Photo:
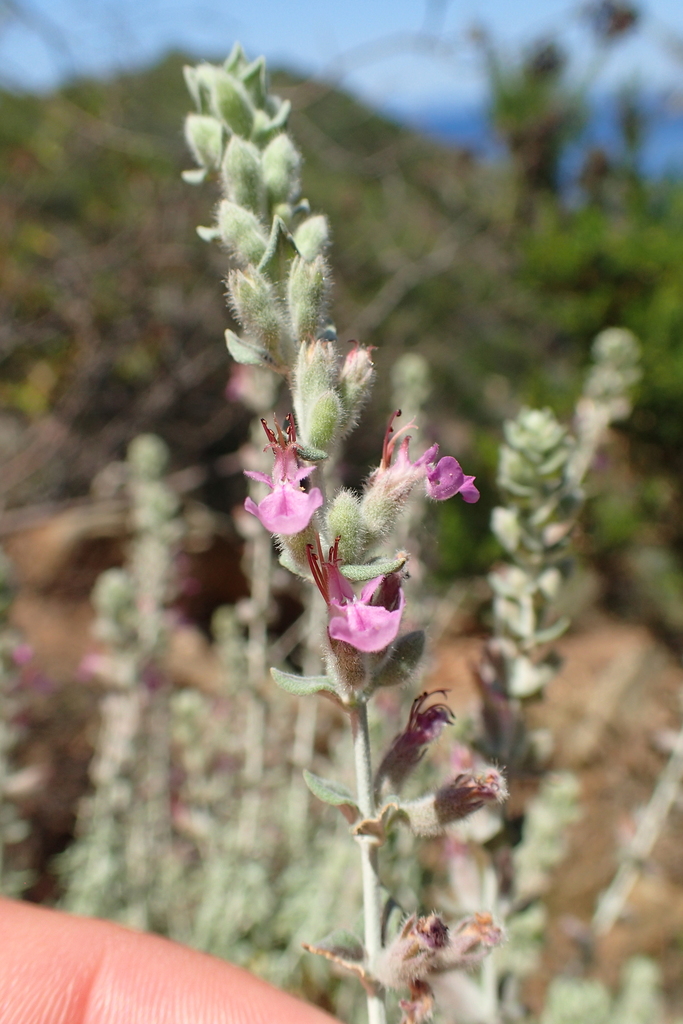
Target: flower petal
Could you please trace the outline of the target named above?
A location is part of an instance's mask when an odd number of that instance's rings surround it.
[[[480,497],[480,493],[474,484],[475,476],[465,476],[465,480],[463,485],[460,490],[461,497],[468,503],[474,503],[478,501]]]
[[[322,493],[318,488],[314,488],[309,492],[305,492],[289,484],[275,486],[273,492],[262,500],[256,508],[252,507],[245,502],[245,508],[257,516],[261,522],[270,532],[288,535],[299,533],[307,527],[314,513],[323,503]]]
[[[251,471],[245,470],[244,475],[258,482],[265,484],[273,490],[273,481],[271,477],[264,473],[256,471]]]
[[[329,622],[328,631],[331,638],[344,641],[359,650],[368,653],[383,650],[395,639],[399,631],[403,607],[390,611],[382,607],[367,605],[361,601],[355,600],[343,606],[336,601],[330,601],[330,606],[335,612]]]
[[[426,489],[428,496],[436,500],[445,500],[460,492],[465,501],[472,503],[479,499],[479,492],[473,484],[475,477],[471,476],[466,476],[457,460],[451,456],[443,456],[436,465],[427,469]]]

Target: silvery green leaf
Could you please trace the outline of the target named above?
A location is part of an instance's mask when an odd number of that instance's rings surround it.
[[[224,62],[223,66],[226,71],[233,73],[238,73],[247,66],[248,62],[245,54],[240,42],[235,42],[230,53]]]
[[[240,74],[241,81],[256,106],[262,108],[265,102],[267,93],[266,84],[266,67],[265,58],[261,56],[248,65]]]
[[[254,109],[250,99],[243,85],[229,73],[218,71],[214,77],[211,89],[211,102],[214,113],[235,133],[247,139],[252,129],[254,118]]]
[[[362,941],[353,933],[344,929],[337,929],[316,944],[316,950],[327,951],[347,960],[362,962],[365,957],[365,950]]]
[[[322,461],[328,458],[328,454],[323,450],[307,445],[298,445],[297,448],[300,458],[306,461],[315,462]]]
[[[368,970],[365,950],[361,942],[354,934],[344,930],[338,930],[329,935],[319,943],[315,944],[302,943],[303,948],[310,953],[322,956],[344,969],[354,974],[368,990],[375,988],[377,983]]]
[[[379,559],[373,562],[365,564],[349,565],[343,565],[339,566],[340,571],[344,577],[353,582],[365,582],[390,573],[399,571],[407,561],[405,557],[390,559]]]
[[[509,687],[510,697],[523,698],[531,696],[546,686],[558,671],[554,665],[546,661],[535,664],[528,658],[524,656],[517,656],[514,661],[510,676]]]
[[[186,183],[198,185],[204,181],[207,175],[207,168],[203,167],[199,168],[185,170],[181,173],[181,177]],[[208,231],[212,232],[212,237],[216,237],[219,233],[214,229],[198,228],[197,233],[202,237],[201,231]]]
[[[560,571],[557,567],[550,567],[543,572],[539,577],[537,581],[537,585],[542,594],[549,599],[556,597],[562,582],[562,575]]]
[[[210,242],[220,238],[221,237],[221,233],[218,228],[202,226],[201,225],[196,227],[196,233],[203,241]],[[184,175],[193,173],[195,172],[183,172]]]
[[[278,559],[281,566],[296,575],[304,579],[311,580],[310,574],[308,569],[303,569],[297,562],[295,558],[287,548],[283,548]]]
[[[558,638],[566,631],[570,624],[570,619],[566,616],[559,619],[552,625],[544,629],[538,631],[533,634],[532,641],[536,645],[552,642]]]
[[[323,253],[329,242],[329,225],[327,219],[324,215],[313,215],[304,220],[295,232],[294,238],[298,251],[303,258],[310,261],[314,259],[318,254]]]
[[[521,532],[517,511],[502,507],[497,507],[492,510],[491,525],[492,531],[505,550],[511,553],[515,551],[519,545]]]
[[[272,115],[261,109],[256,109],[251,136],[252,141],[261,147],[263,147],[284,130],[291,110],[291,105],[289,101],[281,101],[276,113]],[[270,101],[276,98],[270,96],[266,106],[268,107]]]
[[[271,668],[271,675],[278,686],[287,692],[299,696],[306,696],[321,692],[327,692],[339,697],[337,689],[333,681],[326,676],[301,676],[284,672],[275,668]]]
[[[303,775],[306,785],[313,794],[324,803],[339,807],[350,822],[354,821],[359,812],[355,797],[343,783],[324,779],[305,769]]]
[[[286,279],[288,266],[291,259],[298,254],[295,243],[284,222],[279,216],[275,216],[265,251],[258,265],[258,270],[266,274],[274,281],[280,281]]]
[[[247,365],[266,366],[272,366],[273,362],[272,358],[266,350],[252,341],[248,341],[241,339],[230,330],[226,330],[225,335],[227,347],[230,354],[236,362]]]

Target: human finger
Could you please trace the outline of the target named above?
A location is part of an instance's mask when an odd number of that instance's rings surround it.
[[[0,899],[0,1024],[334,1024],[329,1015],[278,990],[240,968],[162,938],[138,932],[108,922],[73,916],[15,901]]]

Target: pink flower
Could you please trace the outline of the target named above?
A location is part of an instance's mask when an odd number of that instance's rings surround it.
[[[328,632],[332,639],[343,641],[363,652],[370,653],[383,650],[396,638],[400,625],[405,600],[400,584],[400,574],[393,573],[370,580],[362,590],[360,598],[356,597],[348,580],[343,576],[338,567],[338,538],[330,549],[328,559],[324,558],[318,539],[318,552],[314,551],[313,545],[307,545],[308,561],[314,581],[328,605],[330,613]]]
[[[392,459],[399,436],[415,425],[411,422],[396,432],[393,427],[394,420],[402,413],[398,410],[390,416],[386,432],[381,463],[370,479],[371,485],[395,491],[397,500],[405,500],[415,484],[424,478],[427,495],[436,500],[445,500],[459,493],[467,503],[476,502],[480,496],[474,483],[475,477],[465,475],[457,460],[451,456],[446,456],[437,461],[439,446],[435,443],[414,462],[409,457],[409,435],[403,438],[393,463]]]
[[[307,527],[314,513],[323,504],[323,497],[319,488],[313,488],[309,491],[304,490],[299,484],[315,470],[314,466],[300,468],[297,454],[300,448],[297,444],[293,418],[289,415],[286,439],[276,419],[275,423],[277,434],[268,427],[264,419],[262,423],[269,441],[267,447],[274,451],[275,461],[272,477],[260,472],[245,471],[245,475],[270,487],[272,492],[257,505],[250,496],[245,500],[244,508],[259,519],[270,532],[285,535],[297,534]]]

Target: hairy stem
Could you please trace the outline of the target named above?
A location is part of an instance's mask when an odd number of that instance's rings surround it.
[[[357,837],[361,855],[365,936],[365,945],[371,968],[382,950],[381,922],[381,894],[378,870],[378,849],[371,837]],[[351,714],[358,805],[363,817],[374,817],[375,807],[367,713],[367,704],[360,702]],[[379,991],[373,994],[368,993],[368,1024],[387,1024],[383,992]]]

